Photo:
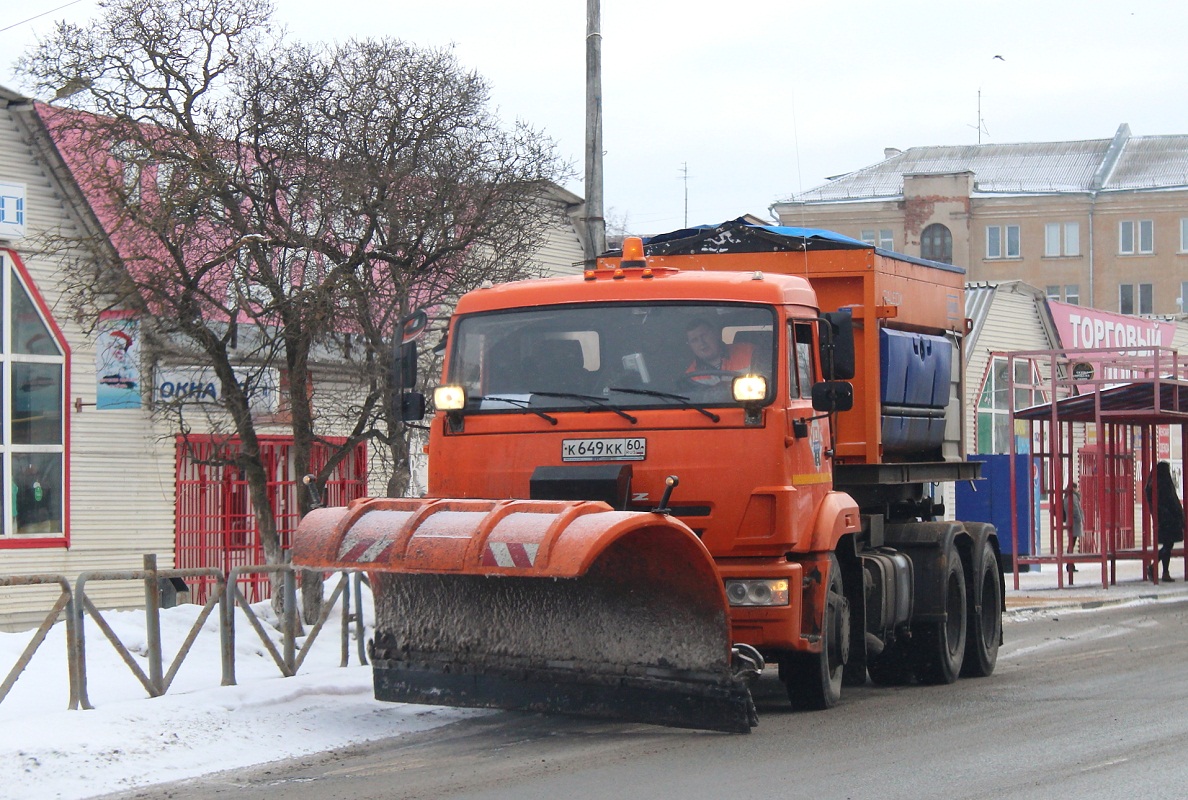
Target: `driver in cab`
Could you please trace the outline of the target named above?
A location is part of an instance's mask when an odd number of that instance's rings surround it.
[[[686,374],[691,381],[708,386],[716,385],[726,379],[717,372],[745,373],[750,370],[753,356],[753,345],[749,343],[735,343],[728,346],[723,342],[720,329],[704,318],[694,320],[686,329],[687,342],[694,359],[686,369]]]

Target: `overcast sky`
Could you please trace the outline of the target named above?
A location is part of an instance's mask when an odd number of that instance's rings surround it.
[[[1188,134],[1188,104],[1183,100],[1188,67],[1188,4],[1182,0],[1114,2],[1090,0],[1011,0],[978,2],[804,2],[793,0],[744,5],[706,0],[602,0],[605,200],[609,217],[640,233],[666,231],[684,225],[686,186],[689,224],[718,222],[749,212],[767,217],[769,204],[824,183],[826,179],[882,160],[884,147],[977,144],[980,90],[983,143],[1110,138],[1123,121],[1138,135]],[[566,188],[583,195],[585,0],[276,0],[275,21],[288,26],[291,37],[309,41],[388,35],[426,46],[453,46],[460,61],[486,77],[499,113],[508,121],[519,118],[552,136],[576,170]],[[22,90],[11,69],[13,59],[62,17],[81,23],[96,13],[97,0],[79,0],[66,8],[0,33],[0,84]],[[0,0],[1,29],[70,0]]]

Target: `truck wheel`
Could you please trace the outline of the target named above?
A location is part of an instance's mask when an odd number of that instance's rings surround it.
[[[959,552],[951,544],[944,555],[945,565],[942,575],[941,594],[943,598],[946,621],[923,623],[916,626],[916,637],[914,649],[917,656],[916,676],[922,683],[935,684],[946,684],[954,682],[960,674],[965,655],[968,619],[965,576]]]
[[[830,554],[828,568],[829,574],[820,653],[793,653],[786,656],[781,671],[790,701],[795,709],[821,710],[833,707],[840,700],[844,668],[849,654],[850,632],[849,628],[850,616],[839,562],[834,554]]]
[[[991,675],[995,667],[1002,631],[1003,599],[1001,589],[1001,577],[995,552],[989,543],[984,543],[978,574],[973,576],[973,589],[980,594],[980,610],[972,601],[976,597],[970,597],[968,638],[961,675],[965,677],[985,677]]]

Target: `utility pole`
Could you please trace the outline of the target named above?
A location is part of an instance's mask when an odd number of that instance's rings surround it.
[[[602,120],[600,0],[587,0],[586,71],[586,136],[585,159],[585,258],[591,262],[606,249],[606,240],[603,201],[603,163]]]

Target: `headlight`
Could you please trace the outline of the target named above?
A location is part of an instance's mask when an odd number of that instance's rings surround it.
[[[447,385],[437,387],[434,391],[434,404],[438,410],[447,411],[462,410],[465,406],[466,399],[464,387],[457,385]]]
[[[732,385],[732,394],[735,401],[741,403],[751,403],[760,402],[765,399],[767,391],[767,382],[765,377],[761,375],[742,375],[734,379]]]
[[[769,579],[767,580],[727,580],[725,584],[728,601],[731,606],[784,606],[789,605],[789,582],[785,579]]]

